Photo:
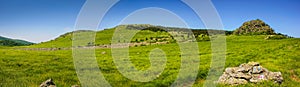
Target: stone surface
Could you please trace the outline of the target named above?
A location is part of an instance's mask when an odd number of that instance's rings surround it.
[[[269,79],[273,80],[277,83],[282,83],[283,82],[283,78],[281,74],[281,72],[270,72],[269,75],[270,76]]]
[[[232,67],[226,68],[222,75],[222,76],[219,77],[218,83],[234,85],[243,84],[249,83],[247,82],[256,83],[261,82],[267,80],[271,80],[275,82],[276,83],[281,83],[283,82],[283,78],[282,77],[281,72],[272,72],[268,70],[267,69],[262,67],[258,62],[251,62],[247,63],[240,64],[239,67]]]
[[[47,80],[40,85],[39,87],[56,87],[56,86],[53,81],[52,79],[49,79]]]

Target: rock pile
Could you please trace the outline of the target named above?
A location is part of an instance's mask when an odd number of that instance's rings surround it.
[[[255,83],[264,81],[265,80],[271,80],[276,82],[274,83],[279,83],[279,84],[283,82],[283,79],[281,75],[281,72],[273,72],[269,71],[265,68],[261,67],[259,63],[255,62],[251,62],[242,64],[238,67],[232,67],[226,68],[224,73],[219,78],[218,83],[234,85],[241,84],[245,84],[249,82]]]

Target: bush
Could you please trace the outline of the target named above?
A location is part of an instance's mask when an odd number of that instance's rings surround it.
[[[200,35],[195,39],[199,42],[202,41],[210,41],[210,39],[208,35],[204,35],[202,34]]]
[[[0,46],[20,46],[29,45],[31,44],[27,44],[19,43],[13,40],[0,40]]]

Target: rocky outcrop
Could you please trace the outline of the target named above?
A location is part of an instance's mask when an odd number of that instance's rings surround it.
[[[274,35],[276,34],[272,28],[267,24],[261,20],[259,19],[255,19],[257,20],[251,20],[243,23],[243,25],[238,28],[239,29],[234,30],[233,34],[238,35]]]
[[[235,85],[240,84],[245,84],[249,82],[254,83],[261,82],[267,80],[271,80],[279,84],[283,82],[283,78],[282,77],[281,72],[273,72],[269,71],[265,68],[262,67],[259,63],[255,62],[248,62],[250,63],[245,64],[247,63],[242,64],[238,67],[232,67],[226,68],[224,73],[220,77],[218,81],[218,83],[225,84]]]

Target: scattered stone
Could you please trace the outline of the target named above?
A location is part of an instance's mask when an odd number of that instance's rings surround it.
[[[52,79],[49,79],[47,80],[40,85],[39,87],[56,87],[56,86],[53,81]]]
[[[219,77],[218,83],[233,85],[244,84],[249,83],[247,82],[256,83],[261,82],[267,80],[271,80],[277,83],[281,84],[283,82],[283,78],[282,77],[281,72],[271,72],[261,66],[260,65],[259,63],[255,62],[248,62],[250,63],[245,63],[241,64],[239,67],[230,67],[225,69],[225,72],[223,72],[222,76]]]

